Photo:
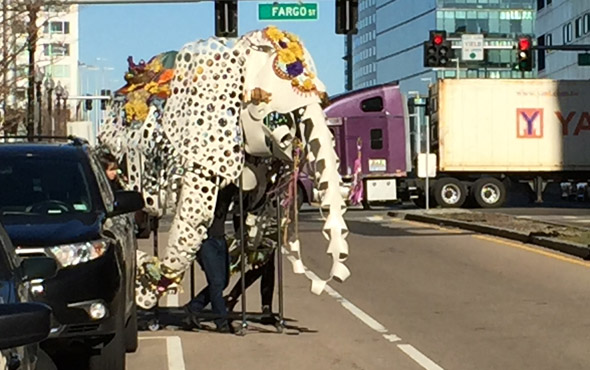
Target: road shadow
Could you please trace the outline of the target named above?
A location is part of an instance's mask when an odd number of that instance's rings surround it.
[[[459,234],[440,231],[437,229],[427,227],[407,227],[399,228],[387,227],[375,222],[350,220],[346,222],[350,233],[364,236],[379,237],[429,237],[452,236],[456,236]],[[473,234],[472,232],[464,232],[459,235],[468,235]]]
[[[198,327],[187,327],[185,320],[187,316],[183,308],[179,307],[159,307],[148,311],[138,311],[138,330],[143,331],[176,330],[195,332],[203,331],[208,332],[216,332],[213,321],[217,316],[209,310],[202,311],[199,315],[195,315],[198,319],[199,323]],[[253,331],[261,333],[281,333],[287,330],[286,334],[318,333],[318,330],[296,325],[297,320],[290,318],[284,318],[282,326],[279,320],[278,314],[274,313],[270,314],[263,314],[259,312],[246,312],[245,317],[248,324],[246,331]],[[228,318],[237,334],[239,334],[242,318],[242,312],[229,312]]]

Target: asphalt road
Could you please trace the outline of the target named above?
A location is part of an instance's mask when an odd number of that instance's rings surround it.
[[[273,327],[252,323],[244,336],[167,329],[154,332],[141,332],[140,351],[127,357],[130,370],[159,369],[303,369],[456,369],[460,370],[487,369],[589,369],[590,365],[587,350],[590,337],[590,272],[588,263],[543,249],[469,233],[391,219],[379,211],[371,212],[352,210],[347,213],[350,251],[348,263],[353,275],[344,284],[330,283],[332,290],[319,296],[309,293],[309,281],[303,275],[294,275],[285,255],[284,289],[285,311],[288,327],[281,335]],[[327,276],[330,262],[325,254],[327,244],[320,232],[321,224],[317,212],[308,211],[302,214],[301,237],[305,266],[319,276]],[[256,285],[247,292],[248,310],[259,310],[259,298]],[[185,303],[189,298],[186,291],[176,297],[166,297],[162,303],[176,305]],[[203,287],[203,277],[197,274],[197,288]],[[142,248],[150,249],[149,241],[142,241]],[[167,234],[161,232],[161,246]]]

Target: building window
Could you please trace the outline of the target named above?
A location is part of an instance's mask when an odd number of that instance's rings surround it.
[[[382,129],[371,129],[370,132],[371,145],[371,149],[375,150],[379,150],[383,148],[383,140]]]
[[[59,34],[68,34],[70,33],[69,26],[69,22],[65,21],[53,21],[46,23],[44,26],[44,33]]]
[[[583,30],[584,34],[588,34],[590,31],[590,13],[588,13],[584,15],[583,20]]]
[[[46,56],[68,56],[70,55],[70,51],[69,44],[62,44],[55,43],[51,44],[47,44],[43,45],[43,54]]]
[[[61,78],[69,78],[70,76],[70,66],[68,65],[52,65],[50,69],[51,69],[51,75],[52,77]]]
[[[582,17],[580,17],[576,19],[575,24],[575,37],[578,38],[582,36],[583,25],[582,24]]]
[[[545,50],[541,50],[539,49],[537,53],[537,63],[538,71],[541,71],[545,69]],[[543,46],[545,45],[546,37],[545,35],[538,37],[537,42],[538,46]]]
[[[375,97],[363,100],[361,103],[361,107],[362,111],[367,112],[379,112],[383,110],[383,102],[382,98],[378,96],[379,97]]]
[[[545,4],[545,0],[537,0],[537,10],[540,10],[544,8]]]
[[[563,43],[566,44],[570,43],[572,40],[572,27],[571,23],[569,23],[563,26]]]

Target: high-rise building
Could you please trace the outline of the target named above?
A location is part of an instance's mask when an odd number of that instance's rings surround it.
[[[513,70],[516,54],[512,48],[518,35],[534,35],[535,0],[361,0],[359,16],[359,33],[353,37],[353,62],[352,71],[353,89],[399,80],[403,91],[425,91],[428,81],[433,81],[437,78],[510,78],[532,77],[533,73]],[[454,62],[451,67],[442,70],[434,71],[423,66],[423,42],[428,39],[430,30],[444,30],[455,45],[460,45],[461,34],[484,34],[486,47],[498,48],[486,50],[486,62],[461,62],[457,68]],[[460,51],[456,49],[456,56],[460,58]]]
[[[79,78],[78,73],[79,47],[79,18],[78,5],[72,5],[61,11],[44,12],[40,15],[41,20],[39,39],[37,45],[37,55],[38,65],[45,70],[45,75],[54,79],[55,83],[59,83],[68,91],[69,95],[78,95]]]
[[[538,45],[590,45],[590,1],[586,0],[537,0],[536,32]],[[585,52],[565,51],[549,51],[545,52],[539,51],[537,59],[538,77],[558,79],[590,79],[590,66],[578,66],[578,54]]]

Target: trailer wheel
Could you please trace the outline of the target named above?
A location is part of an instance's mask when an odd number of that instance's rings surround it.
[[[505,202],[507,193],[505,184],[498,179],[491,177],[486,177],[477,180],[473,186],[473,196],[478,205],[483,208],[496,208],[501,207]]]
[[[467,196],[467,189],[460,181],[454,178],[449,177],[439,179],[434,186],[434,198],[437,204],[444,208],[460,208],[465,203]]]

